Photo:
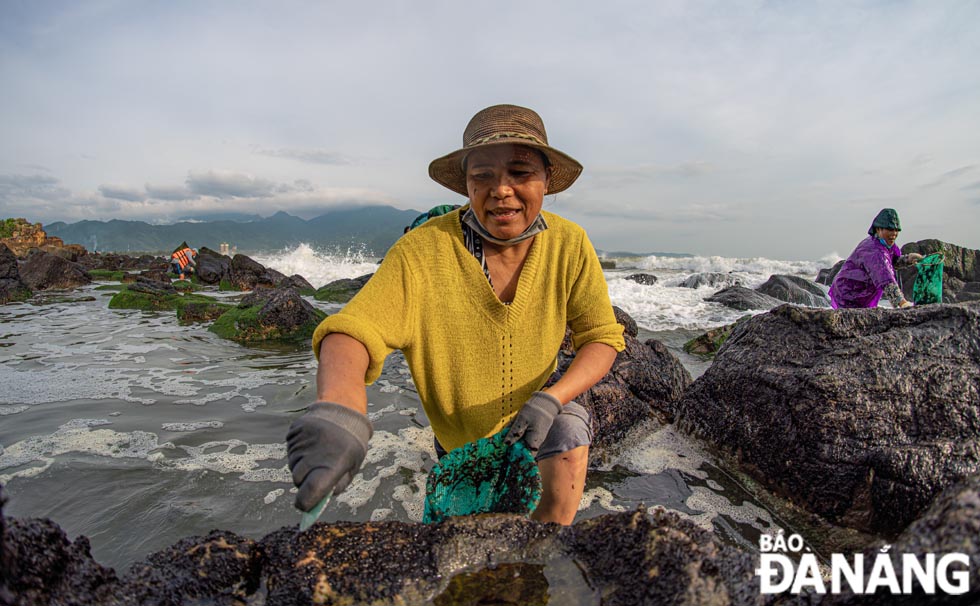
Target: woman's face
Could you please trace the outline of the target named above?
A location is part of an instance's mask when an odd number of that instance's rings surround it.
[[[889,247],[894,245],[900,231],[897,230],[884,228],[876,228],[876,234],[878,238],[884,239],[886,243]]]
[[[546,169],[542,155],[534,149],[519,145],[508,144],[485,147],[472,152],[466,159],[466,177],[467,189],[472,208],[480,222],[495,238],[509,239],[520,235],[539,215],[550,180],[550,170]]]

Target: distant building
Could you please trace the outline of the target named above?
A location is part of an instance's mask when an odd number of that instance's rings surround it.
[[[225,242],[221,242],[223,243],[220,243],[220,253],[227,256],[229,253],[229,243]]]

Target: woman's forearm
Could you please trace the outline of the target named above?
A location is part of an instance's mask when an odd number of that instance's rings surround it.
[[[617,356],[617,351],[610,346],[603,343],[589,343],[582,347],[577,353],[570,366],[560,379],[553,385],[543,390],[559,399],[564,405],[571,401],[600,381],[609,371]]]
[[[367,399],[365,384],[365,375],[370,361],[367,350],[361,342],[343,333],[331,333],[322,340],[320,347],[319,365],[317,371],[317,400],[341,404],[366,415]]]

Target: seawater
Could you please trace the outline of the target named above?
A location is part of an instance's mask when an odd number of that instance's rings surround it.
[[[7,515],[52,518],[72,537],[88,535],[97,561],[120,569],[187,536],[202,535],[219,528],[256,538],[286,525],[296,525],[301,517],[292,504],[295,493],[286,464],[284,439],[289,424],[314,398],[315,361],[308,346],[244,347],[211,334],[203,325],[180,325],[174,314],[107,309],[110,293],[93,285],[65,293],[47,293],[26,302],[0,307],[0,479],[9,498]],[[759,535],[785,527],[718,467],[702,446],[668,427],[649,423],[595,461],[577,518],[662,505],[717,533],[723,540],[752,548]],[[404,360],[397,352],[388,360],[380,380],[368,388],[369,414],[376,430],[364,466],[347,491],[336,497],[321,517],[322,521],[421,520],[426,474],[434,462],[433,439]],[[664,342],[696,377],[708,364],[682,352],[683,342],[708,328],[728,323],[745,314],[703,301],[715,288],[685,289],[675,285],[695,272],[728,272],[751,288],[777,272],[812,277],[836,258],[799,263],[764,259],[648,256],[616,259],[618,268],[605,272],[612,302],[634,316],[644,339],[654,337]],[[354,251],[322,251],[303,245],[253,258],[288,275],[299,274],[318,287],[330,281],[374,272],[377,262]],[[660,281],[647,287],[625,278],[633,273],[651,273]],[[310,301],[330,314],[341,307]],[[236,294],[210,292],[233,302]]]

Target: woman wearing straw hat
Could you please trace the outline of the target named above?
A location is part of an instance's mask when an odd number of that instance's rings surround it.
[[[894,266],[903,255],[895,242],[901,229],[899,217],[894,209],[886,208],[879,212],[868,231],[869,237],[860,242],[848,258],[834,279],[829,292],[832,306],[836,308],[875,308],[883,294],[895,308],[912,307],[912,303],[905,298],[897,282]],[[904,259],[905,264],[921,260],[922,256],[916,253],[912,253]]]
[[[398,348],[404,353],[441,454],[509,427],[508,441],[522,440],[536,454],[543,484],[542,500],[532,516],[538,520],[571,524],[584,489],[591,432],[588,412],[572,400],[601,380],[625,346],[622,326],[616,322],[597,255],[582,227],[542,209],[544,194],[565,191],[583,170],[576,160],[549,145],[542,120],[533,110],[511,105],[495,105],[477,113],[464,130],[463,147],[430,163],[429,174],[435,181],[470,200],[461,208],[430,220],[403,236],[388,252],[372,279],[340,312],[325,319],[314,333],[313,346],[318,359],[317,402],[291,426],[287,439],[290,468],[298,491],[296,507],[307,512],[329,493],[343,491],[362,464],[373,429],[366,415],[366,386],[378,378],[386,355]],[[557,382],[545,388],[567,327],[571,329],[577,355],[572,365]]]

